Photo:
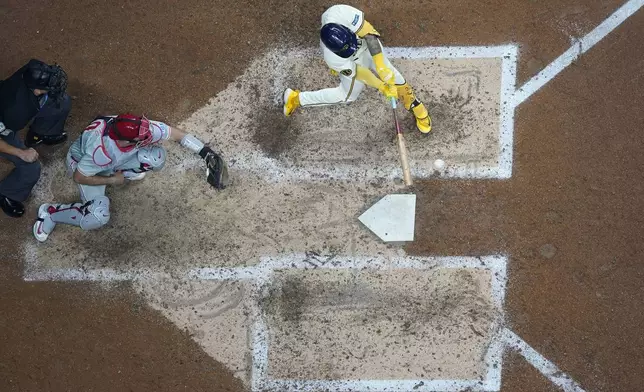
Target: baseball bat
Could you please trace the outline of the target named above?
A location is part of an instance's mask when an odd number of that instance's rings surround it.
[[[400,127],[396,112],[396,99],[392,97],[391,99],[391,103],[396,131],[398,146],[399,154],[402,167],[403,175],[404,182],[406,186],[410,186],[413,184],[409,165],[406,145],[403,134]]]

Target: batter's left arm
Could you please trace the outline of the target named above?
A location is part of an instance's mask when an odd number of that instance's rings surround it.
[[[357,33],[358,37],[363,38],[373,59],[378,75],[383,82],[392,86],[395,84],[395,77],[393,71],[385,65],[384,59],[384,55],[382,52],[382,46],[379,39],[380,35],[366,19]]]

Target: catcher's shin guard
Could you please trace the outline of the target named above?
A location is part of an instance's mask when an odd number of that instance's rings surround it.
[[[404,107],[413,113],[416,119],[416,125],[420,132],[426,134],[431,131],[431,119],[423,103],[417,99],[411,87],[408,83],[396,86],[397,88],[399,97],[403,100]]]
[[[80,227],[85,230],[91,230],[99,228],[103,226],[109,222],[110,216],[109,206],[110,202],[107,196],[99,196],[94,199],[84,203],[63,204],[51,205],[48,210],[49,216],[54,223],[61,223],[68,224]]]

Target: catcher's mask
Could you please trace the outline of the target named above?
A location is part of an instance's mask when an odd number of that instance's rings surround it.
[[[112,120],[110,126],[108,133],[109,137],[114,140],[122,140],[131,142],[136,144],[136,148],[147,146],[152,142],[153,137],[150,128],[150,121],[144,116],[136,116],[132,114],[121,114]]]
[[[61,101],[66,91],[67,85],[67,75],[63,69],[56,64],[49,65],[39,60],[33,59],[29,61],[23,74],[23,80],[29,89],[34,89],[45,90],[53,101],[57,103]]]

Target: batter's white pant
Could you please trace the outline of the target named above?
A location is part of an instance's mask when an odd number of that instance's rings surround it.
[[[301,106],[321,106],[352,102],[356,100],[365,87],[364,83],[356,79],[355,75],[350,77],[340,74],[340,86],[333,88],[329,88],[313,91],[300,92],[299,99]],[[356,64],[364,67],[376,72],[375,65],[369,50],[364,50],[360,56],[356,59]],[[401,73],[393,66],[389,60],[385,57],[384,59],[385,65],[391,69],[395,76],[395,84],[400,85],[405,84],[405,80]]]

